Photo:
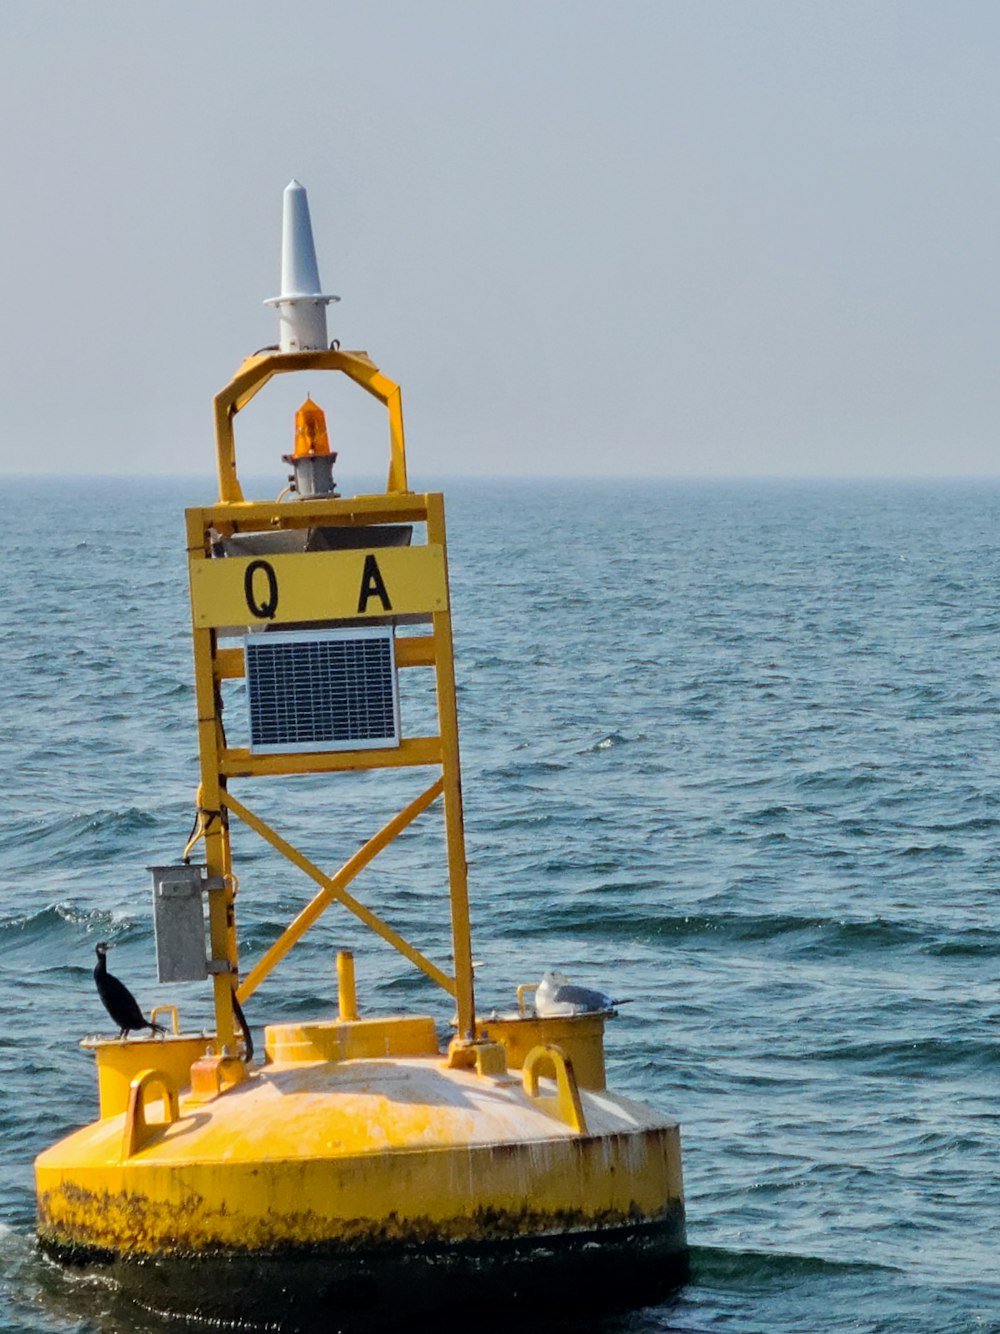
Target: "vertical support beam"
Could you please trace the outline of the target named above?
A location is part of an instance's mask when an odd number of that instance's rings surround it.
[[[475,1039],[475,1007],[467,871],[462,800],[457,708],[450,610],[433,613],[432,623],[435,646],[437,698],[443,769],[443,794],[450,890],[453,946],[459,1038],[471,1041]],[[430,493],[427,497],[427,539],[429,543],[439,543],[444,553],[447,579],[447,555],[443,496]]]
[[[390,463],[387,484],[387,491],[405,493],[408,489],[403,422],[401,400],[401,392],[398,386],[393,386],[392,392],[385,399],[389,420],[390,442]]]
[[[337,956],[338,996],[338,1017],[341,1022],[352,1022],[358,1019],[356,996],[354,961],[353,953],[348,951],[340,951]]]
[[[220,501],[228,503],[241,502],[244,498],[236,468],[234,426],[233,421],[234,411],[228,396],[224,391],[215,397],[214,406],[217,465]]]
[[[232,970],[213,974],[216,1031],[219,1044],[235,1052],[235,1036],[232,994],[237,981],[237,964],[233,882],[227,813],[223,810],[221,796],[220,762],[223,740],[214,670],[215,632],[194,627],[193,634],[196,703],[201,776],[200,797],[202,809],[206,812],[205,853],[209,877],[223,877],[225,889],[209,893],[209,923],[212,960],[228,962]],[[210,558],[208,540],[200,510],[189,510],[186,515],[188,555],[191,563]]]

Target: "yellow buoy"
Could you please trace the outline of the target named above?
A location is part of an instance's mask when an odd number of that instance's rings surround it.
[[[313,256],[308,298],[289,284],[278,302],[289,349],[252,356],[215,400],[219,500],[186,512],[200,762],[196,832],[177,866],[152,868],[160,981],[207,980],[214,991],[215,1031],[209,1038],[174,1030],[164,1037],[96,1041],[100,1118],[41,1154],[36,1163],[39,1239],[60,1260],[101,1269],[146,1306],[203,1319],[292,1330],[351,1325],[398,1327],[401,1318],[457,1307],[628,1306],[655,1299],[685,1278],[687,1259],[678,1124],[606,1088],[603,1049],[605,1011],[540,1015],[528,1005],[524,986],[512,1013],[481,1020],[475,1007],[443,497],[408,490],[399,389],[364,354],[319,346],[319,281]],[[301,370],[340,372],[387,406],[391,457],[385,493],[343,498],[336,493],[325,417],[309,399],[297,414],[292,501],[246,501],[237,473],[233,418],[274,375]],[[442,988],[457,1034],[442,1050],[433,1016],[359,1014],[351,955],[338,957],[338,1014],[265,1029],[265,1061],[255,1060],[241,1007],[329,906],[345,908]],[[258,778],[385,769],[414,771],[414,793],[335,874],[328,874],[254,809],[243,787]],[[432,805],[443,812],[452,937],[451,962],[434,961],[354,895],[354,879]],[[242,822],[313,881],[315,896],[244,975],[238,958],[230,823]],[[401,678],[420,670],[434,675],[438,725],[432,735],[408,735],[400,722]],[[221,725],[221,685],[243,678],[248,702],[246,738],[231,739]],[[301,241],[304,192],[295,182],[286,210]]]

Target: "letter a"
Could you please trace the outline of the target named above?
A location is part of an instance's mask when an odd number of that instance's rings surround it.
[[[383,611],[387,612],[392,610],[391,602],[374,555],[366,554],[358,605],[358,614],[366,613],[369,598],[376,597],[381,601]]]

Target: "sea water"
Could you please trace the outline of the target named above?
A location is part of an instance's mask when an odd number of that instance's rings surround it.
[[[692,1281],[663,1306],[586,1327],[612,1334],[723,1330],[755,1334],[861,1331],[907,1334],[1000,1330],[1000,1084],[997,1058],[1000,834],[1000,483],[577,482],[460,481],[446,487],[479,1009],[511,1008],[515,986],[558,966],[575,981],[633,998],[608,1028],[609,1083],[682,1121]],[[18,480],[4,484],[0,627],[0,1329],[27,1334],[162,1334],[172,1326],[39,1257],[33,1242],[33,1155],[97,1113],[93,1065],[79,1038],[109,1029],[91,977],[96,941],[113,941],[112,965],[145,1005],[178,1000],[185,1028],[211,1023],[206,987],[156,983],[147,865],[177,860],[190,830],[197,773],[182,509],[214,499],[210,481]],[[334,1012],[334,951],[354,948],[363,1011],[419,1010],[450,1019],[442,993],[335,907],[248,1003],[250,1025]],[[239,794],[325,866],[336,867],[421,788],[419,773],[289,780],[282,793],[244,783]],[[436,960],[449,961],[438,825],[427,815],[356,882],[356,893]],[[312,887],[248,832],[237,832],[239,936],[246,968],[311,896]],[[430,702],[416,686],[403,723],[419,732]],[[242,704],[237,685],[227,691],[227,725],[239,736]]]

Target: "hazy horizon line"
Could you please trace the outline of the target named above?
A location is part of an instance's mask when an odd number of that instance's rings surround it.
[[[558,482],[568,485],[591,482],[803,482],[880,482],[923,483],[1000,482],[1000,471],[992,473],[783,473],[776,472],[718,473],[648,473],[574,472],[571,477],[558,472],[536,473],[436,472],[430,469],[425,476],[441,482],[454,483],[490,482]],[[50,483],[57,478],[69,481],[217,481],[215,472],[210,470],[191,472],[60,472],[0,471],[0,481],[33,481]],[[382,473],[344,474],[337,484],[374,481],[381,485]],[[277,484],[281,479],[263,473],[247,472],[242,475],[245,482]]]

